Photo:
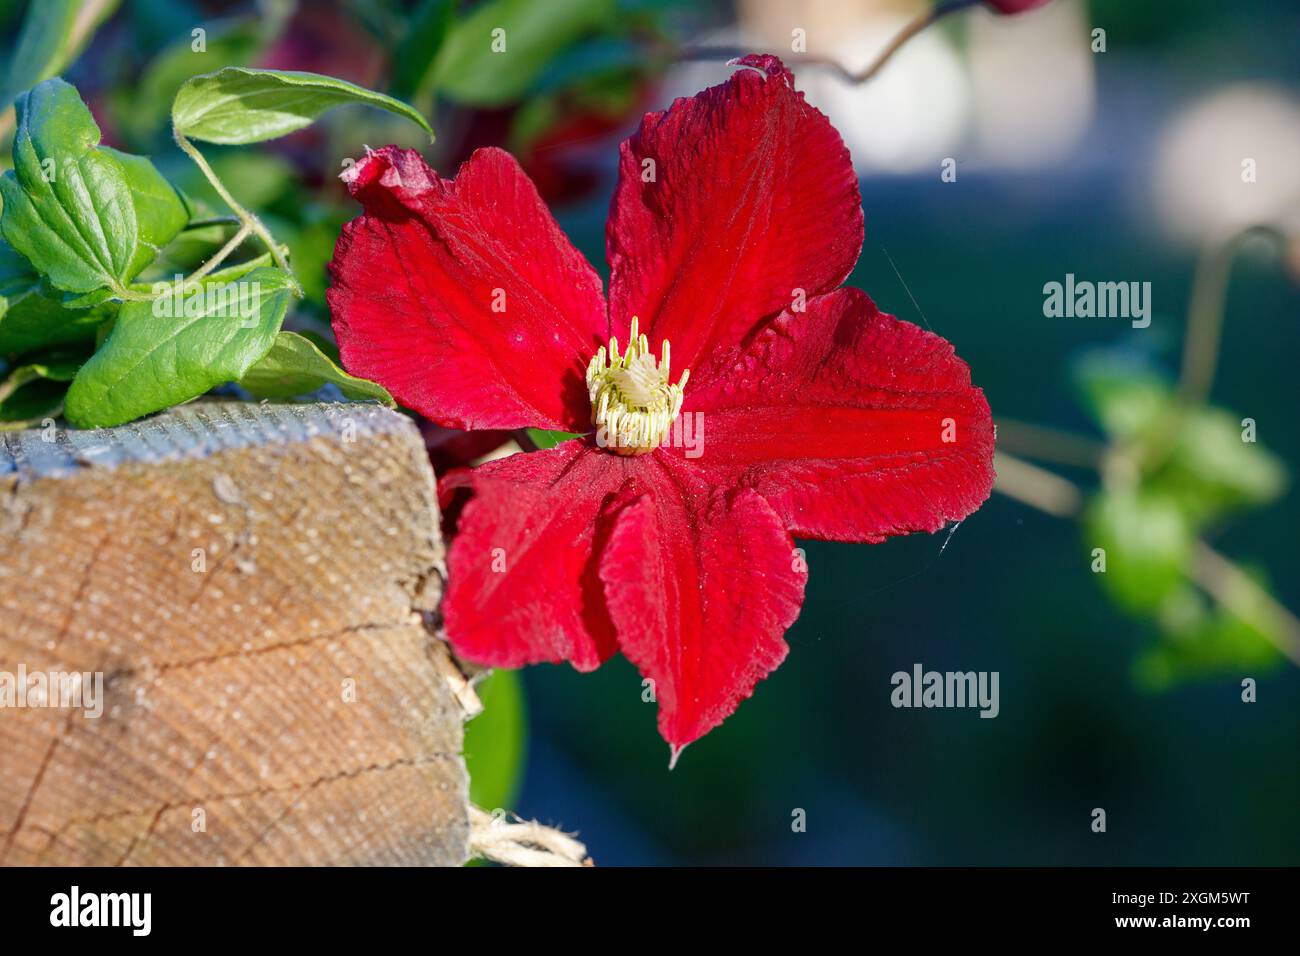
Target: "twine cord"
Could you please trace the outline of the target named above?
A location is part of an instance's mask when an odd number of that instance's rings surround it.
[[[545,826],[535,821],[526,821],[514,814],[489,813],[471,804],[470,809],[470,847],[472,856],[511,866],[526,867],[580,867],[593,865],[584,844],[559,830]]]

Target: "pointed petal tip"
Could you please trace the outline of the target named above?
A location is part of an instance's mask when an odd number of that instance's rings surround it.
[[[364,155],[358,160],[348,163],[337,177],[348,186],[350,191],[355,193],[362,176],[365,171],[373,162],[386,160],[397,147],[391,146],[381,147],[378,151],[367,144],[363,144]]]
[[[727,66],[740,67],[748,67],[772,77],[786,76],[789,80],[793,78],[791,72],[779,57],[772,54],[764,54],[755,53],[740,57],[733,58],[727,62]]]
[[[686,748],[687,744],[680,745],[670,744],[670,760],[668,766],[669,772],[674,769],[681,755]]]

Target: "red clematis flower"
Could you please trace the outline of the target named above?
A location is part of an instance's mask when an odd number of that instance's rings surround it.
[[[366,213],[346,226],[336,246],[329,299],[343,360],[350,372],[380,381],[403,403],[444,426],[467,429],[539,428],[587,433],[549,450],[515,455],[443,478],[443,501],[468,492],[450,551],[445,617],[448,637],[466,659],[504,667],[562,660],[589,671],[620,650],[655,684],[660,732],[677,753],[729,716],[788,652],[783,636],[801,607],[806,570],[790,536],[864,542],[919,530],[933,531],[976,510],[992,490],[993,431],[988,405],[946,340],[883,313],[858,289],[838,288],[858,259],[863,239],[863,212],[848,152],[828,120],[793,89],[793,76],[775,56],[750,55],[729,81],[646,117],[624,146],[606,238],[611,272],[608,309],[595,271],[568,242],[511,156],[497,149],[479,150],[451,181],[440,177],[414,152],[389,146],[367,156],[343,175]]]

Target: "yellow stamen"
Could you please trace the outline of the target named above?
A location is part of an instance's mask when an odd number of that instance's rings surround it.
[[[669,384],[670,350],[668,341],[663,341],[661,357],[657,363],[651,352],[647,336],[638,333],[638,318],[634,316],[631,323],[630,342],[621,356],[617,338],[611,337],[608,351],[602,346],[588,365],[586,378],[598,443],[623,455],[639,455],[647,453],[663,443],[682,407],[684,390],[690,370],[684,370],[677,384]]]

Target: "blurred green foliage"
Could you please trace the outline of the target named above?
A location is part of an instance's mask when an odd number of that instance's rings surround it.
[[[1241,508],[1262,506],[1276,499],[1286,487],[1286,472],[1280,460],[1258,443],[1242,417],[1205,404],[1178,410],[1174,387],[1149,367],[1121,355],[1092,353],[1079,362],[1077,374],[1086,403],[1109,438],[1126,447],[1165,446],[1154,465],[1144,465],[1138,478],[1145,491],[1168,498],[1197,529]]]
[[[1163,691],[1184,681],[1213,677],[1226,673],[1256,673],[1269,670],[1284,663],[1275,640],[1262,629],[1219,605],[1213,605],[1195,588],[1185,585],[1164,600],[1157,611],[1162,638],[1160,642],[1143,650],[1135,663],[1134,674],[1143,684]],[[1253,575],[1262,587],[1268,588],[1267,576],[1257,572]]]
[[[9,106],[19,94],[43,81],[60,73],[76,58],[101,23],[114,12],[120,0],[42,0],[31,4],[14,48],[10,53],[0,93],[0,108]]]
[[[1154,622],[1162,642],[1143,651],[1135,666],[1135,674],[1149,686],[1164,688],[1181,681],[1235,669],[1278,664],[1283,658],[1277,649],[1284,637],[1261,626],[1264,615],[1249,621],[1204,598],[1194,585],[1198,539],[1229,515],[1273,502],[1287,486],[1286,470],[1279,459],[1256,442],[1254,423],[1207,404],[1185,406],[1173,386],[1148,366],[1122,354],[1093,352],[1075,366],[1084,400],[1112,444],[1102,468],[1103,484],[1089,504],[1082,524],[1087,547],[1103,549],[1104,558],[1093,557],[1093,569],[1105,590],[1120,608]]]
[[[465,725],[464,757],[470,776],[470,798],[474,804],[490,812],[499,809],[512,809],[516,804],[525,767],[527,748],[527,717],[522,683],[516,671],[498,669],[489,674],[475,686],[484,710]]]
[[[285,23],[288,10],[284,5],[275,5],[270,14],[248,14],[204,23],[172,41],[146,65],[135,84],[112,89],[110,103],[115,121],[124,138],[138,148],[156,147],[158,137],[164,135],[170,106],[182,85],[193,76],[226,67],[250,65],[259,52],[279,35]],[[196,49],[195,29],[204,31],[202,49]]]
[[[497,106],[518,100],[560,52],[584,35],[612,24],[616,6],[613,0],[552,0],[544,5],[528,0],[490,0],[451,24],[430,67],[429,80],[433,88],[454,101],[481,106]],[[499,55],[510,53],[510,69],[501,69]]]

